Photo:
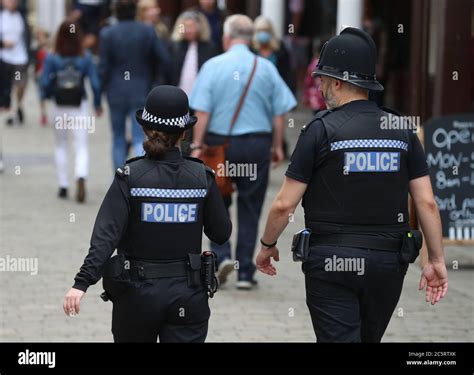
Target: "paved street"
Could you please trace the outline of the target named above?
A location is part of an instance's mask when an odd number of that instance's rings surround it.
[[[74,342],[111,341],[111,303],[105,303],[98,297],[102,291],[100,283],[90,289],[83,300],[80,316],[73,318],[65,317],[62,308],[63,296],[70,287],[86,253],[95,216],[112,177],[110,146],[111,137],[107,112],[96,123],[96,130],[90,137],[91,172],[87,183],[88,193],[87,204],[79,205],[72,199],[75,187],[72,183],[71,199],[62,202],[56,198],[57,188],[53,158],[54,136],[52,127],[40,128],[36,89],[31,82],[28,92],[26,109],[27,123],[22,127],[5,128],[4,115],[0,115],[3,151],[6,169],[0,176],[1,201],[0,216],[0,257],[38,258],[38,275],[25,272],[0,272],[0,341],[47,341]],[[250,292],[237,291],[231,282],[211,300],[212,313],[208,341],[246,342],[261,341],[292,342],[311,341],[315,339],[305,301],[303,275],[298,264],[292,262],[289,253],[292,234],[303,227],[303,213],[298,209],[294,222],[290,224],[279,244],[282,259],[278,266],[279,275],[273,278],[258,274],[260,285],[258,290]],[[473,341],[474,323],[473,305],[474,297],[474,248],[446,248],[449,260],[449,291],[447,297],[434,307],[424,302],[424,295],[417,291],[420,270],[413,264],[408,271],[402,296],[383,341]],[[265,214],[280,185],[285,167],[273,171],[264,209]],[[294,116],[296,127],[288,129],[287,134],[292,147],[309,114],[297,112]],[[452,270],[451,261],[460,261],[459,269]]]

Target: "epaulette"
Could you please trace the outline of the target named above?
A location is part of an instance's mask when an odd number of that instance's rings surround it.
[[[203,164],[204,164],[202,160],[200,159],[189,156],[187,156],[183,158],[185,159],[196,162]]]
[[[136,161],[141,160],[145,158],[145,156],[140,156],[132,158],[128,160],[127,160],[125,164],[129,164]]]
[[[185,159],[199,163],[204,165],[205,167],[206,172],[207,172],[215,176],[215,171],[213,169],[206,165],[204,163],[201,159],[196,158],[188,156],[189,157],[184,157]]]
[[[310,122],[302,127],[301,131],[304,132],[308,129],[307,128],[317,121],[322,119],[326,116],[334,111],[334,109],[330,109],[332,110],[324,110],[320,111],[312,118]]]
[[[125,168],[120,168],[120,167],[116,169],[116,174],[122,177],[125,177],[123,176],[127,175]]]
[[[397,111],[390,108],[385,107],[381,106],[380,109],[385,112],[393,114],[397,116],[402,116],[402,114]]]
[[[146,157],[144,156],[138,156],[140,157],[135,157],[130,159],[126,161],[124,166],[116,169],[116,174],[117,174],[122,177],[130,174],[130,168],[128,165],[134,162],[140,160],[142,160]]]
[[[205,167],[206,171],[207,172],[211,174],[213,176],[215,176],[216,173],[213,169],[206,165]]]

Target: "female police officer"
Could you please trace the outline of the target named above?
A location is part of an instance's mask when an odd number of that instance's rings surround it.
[[[102,296],[104,300],[110,299],[113,303],[112,331],[115,342],[156,342],[158,335],[161,342],[203,342],[206,338],[210,313],[207,292],[201,277],[210,257],[201,255],[202,229],[211,240],[223,244],[231,235],[231,224],[215,181],[214,172],[197,159],[183,158],[176,145],[184,136],[184,132],[197,122],[196,118],[189,115],[188,98],[181,89],[171,86],[160,86],[150,91],[144,109],[137,111],[136,116],[148,139],[144,142],[145,156],[129,160],[124,167],[117,170],[114,180],[100,208],[93,231],[89,253],[76,277],[74,287],[66,294],[63,307],[67,315],[79,313],[80,301],[89,286],[95,284],[102,276],[105,292]],[[110,258],[116,248],[117,255]]]

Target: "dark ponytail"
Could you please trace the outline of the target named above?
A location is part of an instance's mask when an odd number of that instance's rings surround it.
[[[153,159],[157,159],[161,158],[164,154],[174,147],[175,147],[178,141],[182,136],[184,132],[174,133],[169,133],[161,132],[154,130],[143,129],[148,139],[143,143],[143,147],[145,151],[147,156]]]

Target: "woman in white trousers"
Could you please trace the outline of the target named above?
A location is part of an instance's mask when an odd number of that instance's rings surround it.
[[[46,59],[40,81],[43,99],[49,98],[53,99],[51,111],[51,117],[55,131],[55,158],[59,188],[58,198],[67,198],[69,186],[68,175],[68,139],[72,136],[75,152],[75,163],[74,174],[77,182],[76,199],[81,203],[85,201],[86,192],[85,185],[88,174],[89,155],[88,150],[88,135],[95,132],[95,117],[89,112],[84,80],[88,76],[94,95],[94,103],[96,115],[100,116],[102,112],[101,103],[100,85],[96,67],[93,62],[91,54],[83,51],[81,34],[78,25],[65,21],[60,26],[57,34],[55,49]],[[71,33],[71,27],[75,29]]]
[[[78,183],[77,194],[77,200],[83,202],[85,198],[85,180],[87,179],[89,167],[88,135],[95,130],[94,118],[90,114],[87,101],[82,101],[80,107],[64,106],[59,106],[53,103],[51,110],[51,118],[54,122],[55,140],[55,160],[57,171],[57,177],[60,189],[60,193],[61,197],[67,197],[67,193],[69,185],[68,176],[68,144],[71,137],[75,152],[74,159],[74,174],[75,178]],[[69,122],[74,126],[68,126],[68,122],[64,123],[64,119],[73,119]]]

